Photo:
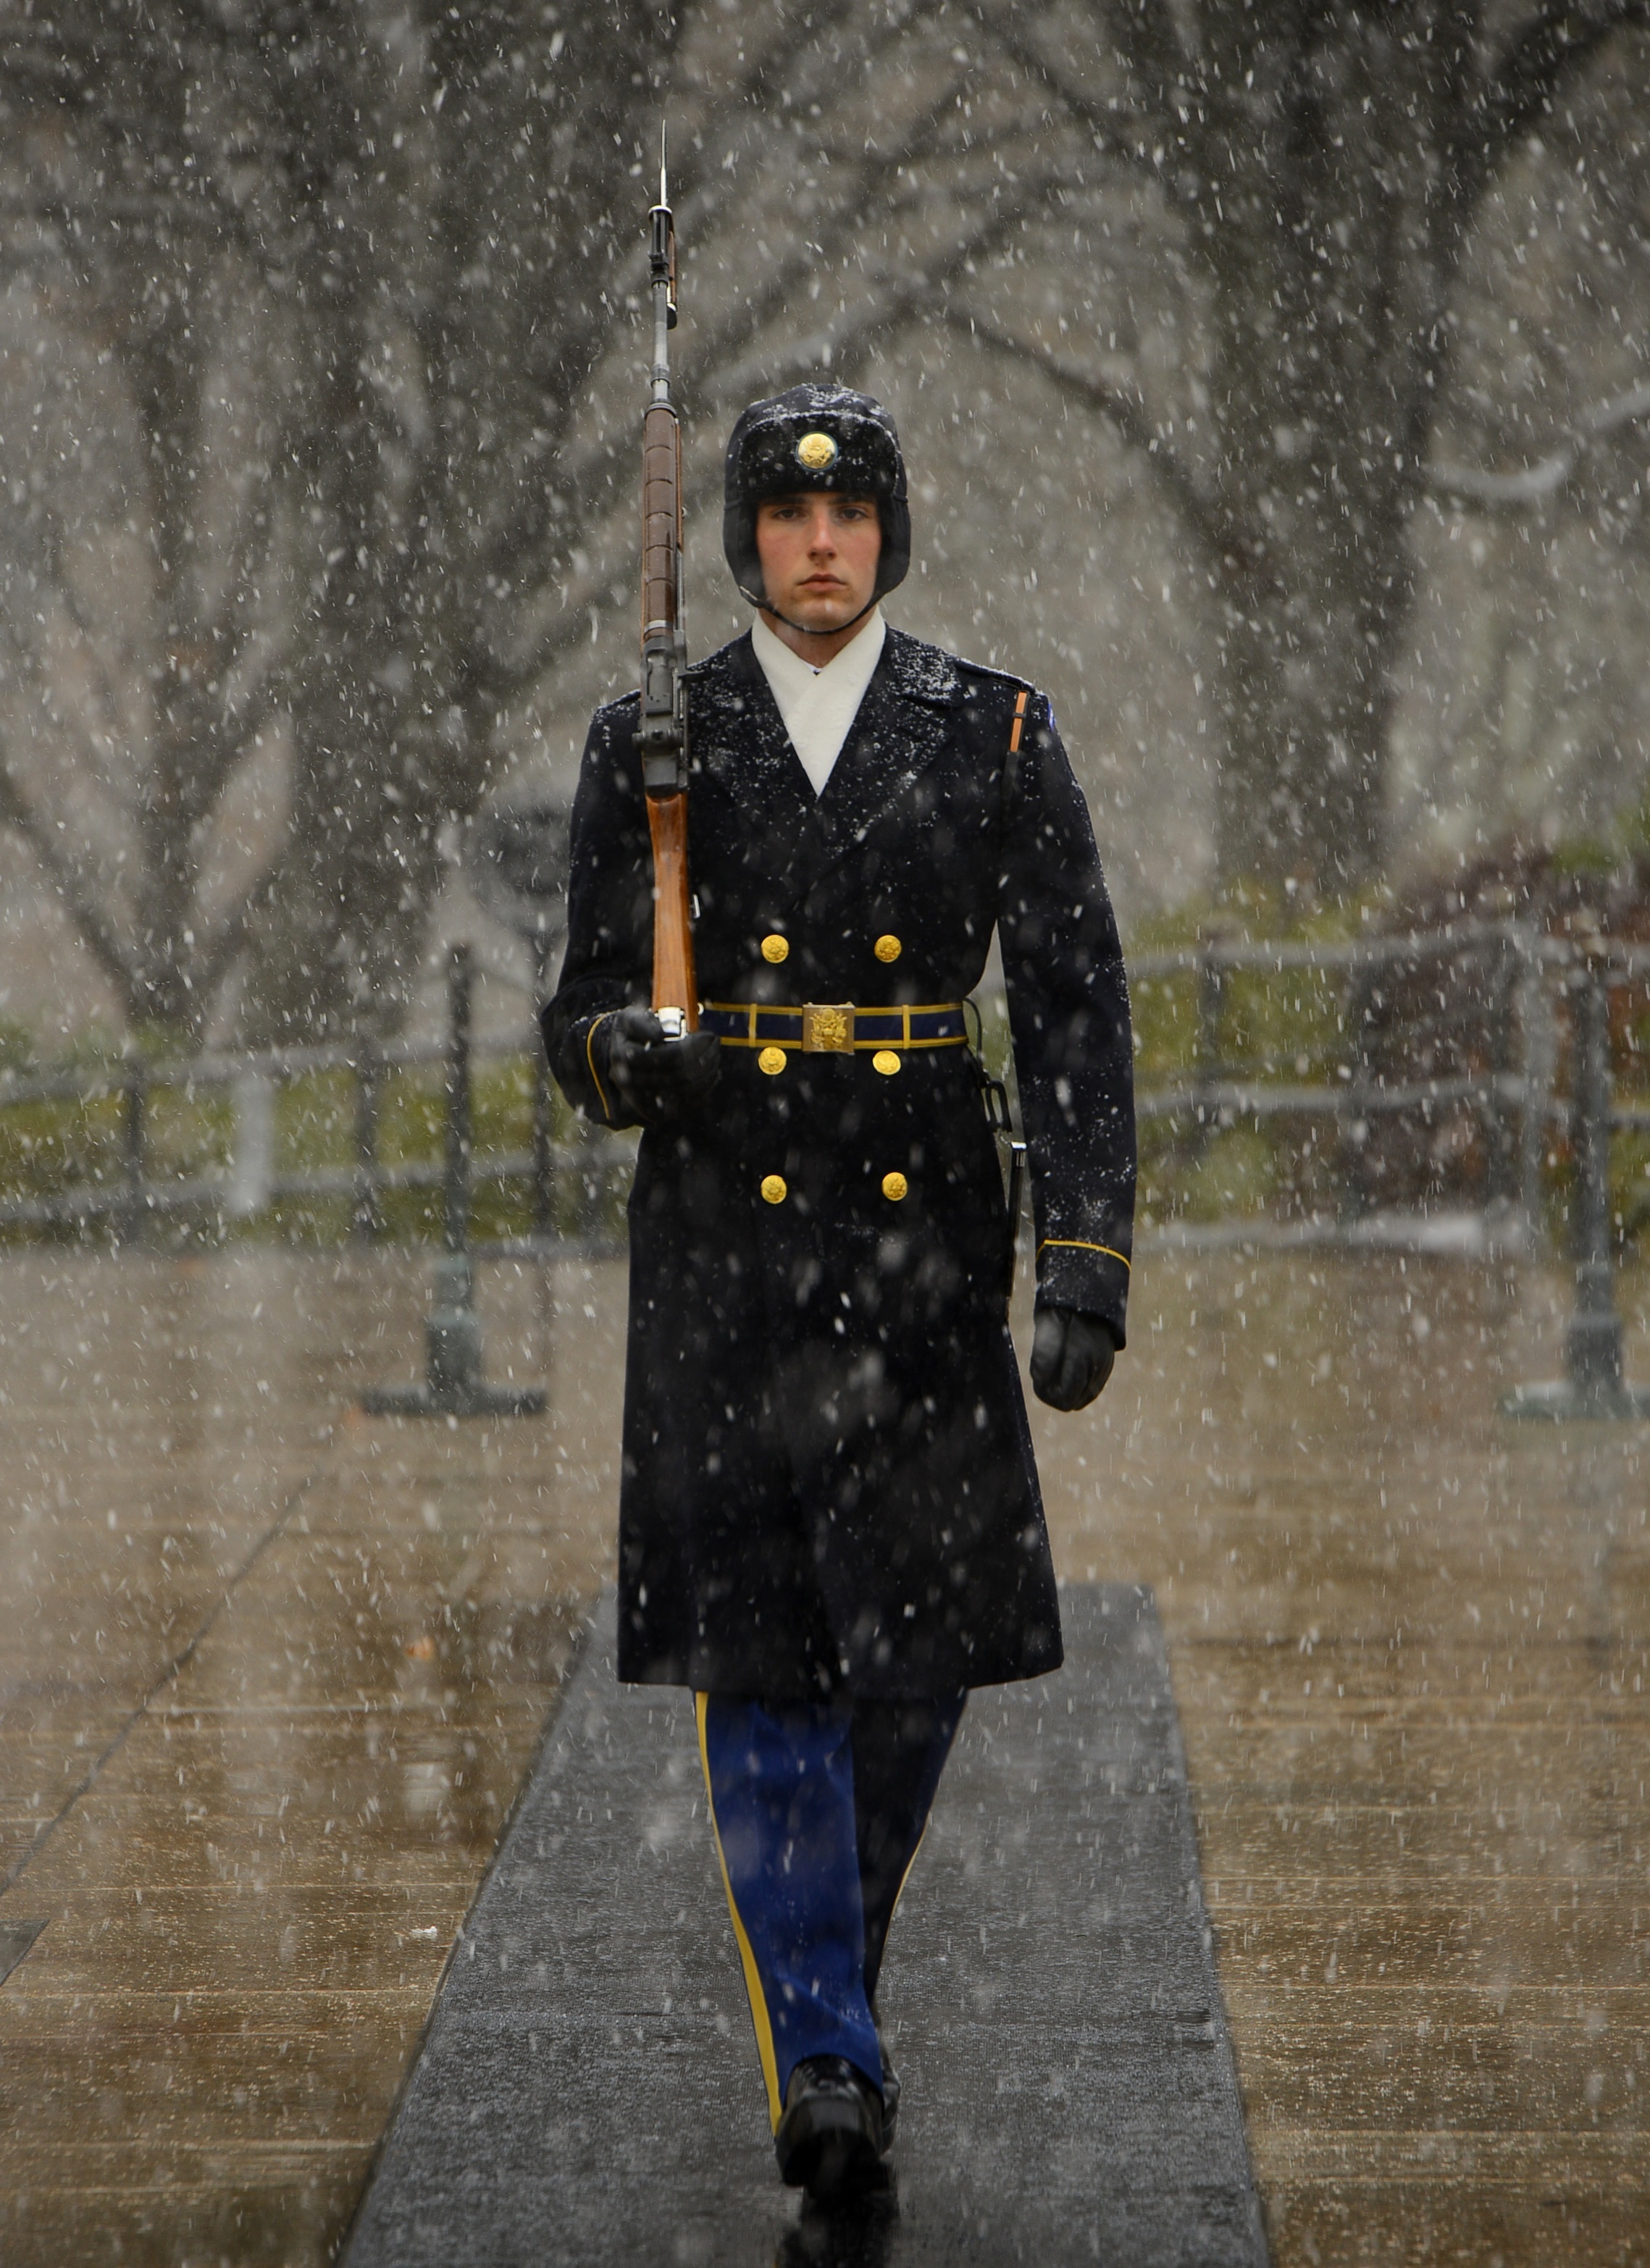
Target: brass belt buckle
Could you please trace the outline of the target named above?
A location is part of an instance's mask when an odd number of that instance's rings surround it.
[[[806,1003],[802,1008],[803,1052],[852,1052],[854,1042],[854,1010],[851,1004],[823,1005]]]

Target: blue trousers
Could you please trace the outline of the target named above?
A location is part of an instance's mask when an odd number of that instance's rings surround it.
[[[966,1698],[770,1705],[755,1699],[700,1693],[695,1697],[708,1797],[774,2126],[777,2127],[792,2073],[800,2060],[824,2053],[843,2056],[880,2086],[880,2058],[874,2002],[884,1948],[897,1900],[919,1844]]]

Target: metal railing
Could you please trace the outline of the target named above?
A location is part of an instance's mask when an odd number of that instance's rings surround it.
[[[1650,1417],[1650,1393],[1625,1382],[1615,1288],[1609,1172],[1613,1136],[1650,1130],[1650,1100],[1622,1101],[1614,1092],[1609,1022],[1612,989],[1650,981],[1650,947],[1590,934],[1554,939],[1513,920],[1344,942],[1255,942],[1211,935],[1191,948],[1137,955],[1130,969],[1136,991],[1190,976],[1196,990],[1196,1038],[1190,1075],[1138,1093],[1142,1126],[1179,1124],[1193,1154],[1233,1126],[1295,1117],[1336,1123],[1352,1148],[1380,1117],[1467,1108],[1482,1121],[1488,1163],[1475,1237],[1423,1211],[1382,1217],[1354,1201],[1321,1218],[1166,1225],[1156,1232],[1167,1242],[1293,1247],[1322,1244],[1484,1252],[1495,1242],[1533,1249],[1541,1240],[1548,1141],[1555,1130],[1569,1139],[1576,1167],[1570,1240],[1577,1289],[1563,1379],[1522,1388],[1502,1405],[1514,1416],[1594,1418]],[[349,1198],[352,1237],[371,1243],[385,1234],[385,1197],[397,1191],[442,1190],[442,1242],[422,1383],[376,1390],[366,1406],[399,1414],[500,1415],[542,1408],[538,1390],[489,1387],[482,1376],[471,1260],[493,1255],[548,1258],[617,1250],[586,1205],[585,1236],[556,1230],[556,1179],[570,1169],[589,1182],[589,1133],[558,1145],[543,1051],[532,1046],[532,1150],[478,1155],[473,1136],[474,1063],[522,1055],[519,1047],[472,1042],[470,955],[459,946],[449,961],[449,1030],[443,1044],[296,1049],[0,1078],[0,1110],[31,1103],[121,1100],[120,1170],[107,1183],[0,1202],[0,1227],[48,1228],[107,1219],[122,1245],[137,1245],[150,1219],[199,1210],[243,1222],[286,1199]],[[1460,962],[1478,956],[1485,990],[1480,1001],[1494,1059],[1484,1071],[1440,1077],[1384,1076],[1368,1050],[1372,978]],[[1323,1084],[1249,1072],[1221,1060],[1228,984],[1234,973],[1281,976],[1292,971],[1345,980],[1337,1030],[1350,1044]],[[276,1171],[271,1098],[276,1082],[339,1071],[354,1079],[354,1163],[348,1168]],[[225,1174],[157,1182],[149,1172],[150,1106],[158,1086],[188,1093],[229,1088],[238,1096],[236,1148]],[[394,1071],[443,1064],[442,1161],[385,1162],[379,1134],[383,1082]],[[533,1227],[527,1236],[477,1241],[470,1235],[475,1184],[528,1182]],[[1573,1038],[1571,1094],[1559,1093],[1555,991],[1565,996]]]
[[[1544,1215],[1545,1155],[1551,1135],[1571,1132],[1572,1101],[1559,1089],[1560,1052],[1555,994],[1573,991],[1579,971],[1602,986],[1650,981],[1650,946],[1544,937],[1525,923],[1466,921],[1439,930],[1343,941],[1251,941],[1213,934],[1192,946],[1133,956],[1129,972],[1135,992],[1190,976],[1196,994],[1193,1060],[1184,1076],[1138,1087],[1136,1108],[1142,1126],[1173,1129],[1193,1153],[1225,1130],[1291,1119],[1335,1123],[1352,1158],[1366,1130],[1383,1118],[1466,1110],[1480,1121],[1490,1162],[1481,1216],[1501,1215],[1503,1233],[1538,1237]],[[438,1041],[298,1047],[0,1075],[0,1113],[28,1103],[121,1101],[118,1166],[100,1178],[47,1194],[0,1198],[0,1228],[47,1230],[106,1221],[122,1244],[139,1244],[149,1223],[190,1213],[243,1224],[287,1203],[347,1200],[351,1237],[369,1244],[387,1235],[386,1200],[399,1193],[442,1193],[441,1216],[450,1223],[454,1157],[387,1160],[381,1137],[385,1083],[397,1074],[450,1064],[452,1035]],[[1497,1057],[1484,1071],[1434,1077],[1385,1074],[1369,1060],[1359,990],[1380,975],[1449,964],[1470,954],[1489,971]],[[532,1224],[527,1241],[557,1242],[557,1192],[571,1176],[597,1187],[626,1170],[629,1150],[582,1126],[558,1139],[551,1084],[541,1049],[528,1039],[469,1042],[472,1067],[512,1061],[528,1067],[532,1087],[530,1147],[484,1152],[465,1135],[466,1186],[523,1185]],[[1342,978],[1342,1057],[1321,1083],[1223,1060],[1223,1032],[1234,975],[1280,976]],[[280,1086],[328,1072],[351,1082],[352,1162],[282,1170],[274,1157],[273,1104]],[[169,1089],[188,1099],[226,1094],[234,1100],[235,1142],[225,1170],[169,1177],[151,1170],[156,1095]],[[1349,1185],[1332,1212],[1308,1220],[1185,1224],[1183,1234],[1364,1244],[1399,1232],[1393,1222],[1371,1232],[1368,1204]],[[1609,1131],[1650,1131],[1650,1099],[1617,1100],[1606,1086]],[[1420,1242],[1438,1241],[1419,1213],[1409,1223]]]
[[[121,1247],[138,1248],[151,1223],[193,1215],[225,1226],[254,1219],[285,1204],[347,1199],[351,1240],[369,1245],[387,1238],[386,1199],[397,1194],[439,1193],[443,1226],[450,1240],[459,1161],[451,1136],[451,1107],[444,1101],[441,1159],[387,1160],[380,1133],[385,1083],[397,1072],[441,1068],[443,1096],[449,1094],[453,1033],[438,1041],[308,1046],[147,1060],[138,1057],[85,1069],[0,1074],[0,1110],[41,1103],[120,1103],[119,1167],[107,1176],[49,1194],[0,1198],[0,1229],[48,1230],[106,1223]],[[558,1141],[550,1077],[536,1037],[473,1042],[467,1035],[462,1202],[466,1213],[475,1185],[523,1184],[528,1195],[531,1226],[527,1237],[485,1240],[473,1246],[482,1255],[530,1251],[537,1244],[615,1248],[616,1240],[600,1227],[608,1185],[625,1167],[622,1147],[581,1123]],[[281,1170],[275,1161],[274,1106],[278,1089],[295,1081],[328,1073],[344,1075],[352,1085],[353,1161],[348,1165]],[[167,1090],[190,1102],[226,1094],[233,1102],[234,1138],[227,1167],[220,1173],[166,1176],[153,1172],[153,1123],[156,1096]],[[525,1064],[531,1081],[530,1147],[513,1151],[477,1152],[468,1127],[469,1079],[477,1065]],[[580,1195],[572,1209],[588,1222],[585,1234],[572,1237],[556,1226],[557,1197],[571,1182]],[[458,992],[449,987],[449,1022]]]
[[[1239,1235],[1282,1244],[1403,1242],[1407,1234],[1424,1248],[1481,1250],[1497,1242],[1537,1244],[1543,1235],[1546,1155],[1551,1137],[1573,1135],[1573,1103],[1558,1086],[1561,1066],[1556,997],[1598,988],[1606,1002],[1616,985],[1650,983],[1650,946],[1595,935],[1547,937],[1525,922],[1476,920],[1431,931],[1345,941],[1249,941],[1212,935],[1194,946],[1138,955],[1129,964],[1135,991],[1180,976],[1196,980],[1194,1067],[1185,1079],[1138,1090],[1136,1111],[1142,1125],[1182,1121],[1192,1146],[1241,1124],[1300,1117],[1337,1124],[1352,1151],[1381,1118],[1418,1116],[1427,1123],[1451,1108],[1467,1108],[1480,1119],[1489,1161],[1476,1237],[1457,1215],[1441,1239],[1437,1219],[1424,1213],[1374,1219],[1350,1178],[1334,1213],[1305,1221],[1189,1225],[1171,1241],[1229,1241]],[[1355,998],[1360,986],[1377,976],[1454,963],[1472,954],[1485,961],[1490,987],[1486,1014],[1496,1057],[1484,1071],[1436,1077],[1385,1076],[1367,1060],[1368,1026]],[[1267,1075],[1236,1075],[1220,1057],[1229,976],[1237,972],[1278,976],[1291,971],[1345,978],[1349,998],[1338,1019],[1348,1048],[1322,1085]],[[1616,1098],[1606,1057],[1602,1135],[1650,1130],[1650,1101]]]

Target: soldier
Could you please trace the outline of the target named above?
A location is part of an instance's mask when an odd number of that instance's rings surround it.
[[[552,1066],[569,1099],[605,1126],[644,1128],[630,1203],[630,1297],[619,1547],[619,1678],[692,1688],[708,1791],[784,2179],[825,2199],[872,2180],[892,2138],[899,2092],[875,2019],[882,1948],[970,1687],[1043,1675],[1063,1659],[1056,1584],[1006,1312],[1013,1237],[963,1007],[998,936],[1034,1190],[1037,1281],[1031,1379],[1044,1403],[1075,1410],[1099,1394],[1123,1344],[1135,1168],[1130,1020],[1119,944],[1086,811],[1045,698],[1021,680],[943,652],[887,625],[879,602],[907,573],[911,525],[895,421],[866,395],[808,383],[745,410],[726,451],[724,548],[737,585],[757,610],[752,630],[689,671],[689,849],[703,1029],[669,1041],[649,1008],[652,873],[633,696],[599,711],[589,732],[573,818],[568,953],[544,1025]]]

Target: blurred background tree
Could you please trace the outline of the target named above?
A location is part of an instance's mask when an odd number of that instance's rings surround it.
[[[1083,770],[1125,912],[1139,914],[1250,875],[1334,893],[1585,810],[1601,826],[1644,792],[1638,674],[1621,659],[1643,600],[1636,412],[1591,439],[1587,418],[1645,380],[1644,11],[1630,4],[1252,8],[1234,0],[1093,0],[1090,5],[579,5],[75,2],[51,20],[2,7],[0,458],[11,507],[1,540],[0,819],[26,841],[128,1023],[264,1038],[395,1022],[415,982],[449,828],[501,784],[536,775],[567,792],[582,715],[630,677],[643,228],[659,117],[668,107],[682,246],[696,651],[739,623],[718,576],[717,488],[726,426],[752,394],[825,369],[888,394],[908,433],[923,554],[899,619],[1050,683]]]
[[[519,674],[493,636],[500,603],[550,522],[547,461],[605,330],[618,228],[631,221],[634,134],[659,108],[647,76],[659,26],[647,8],[559,16],[537,6],[261,5],[71,6],[50,24],[15,8],[0,19],[11,226],[5,368],[13,510],[8,534],[4,816],[25,831],[130,1020],[198,1031],[232,974],[245,1033],[262,1038],[394,1015],[435,886],[438,826],[481,792],[499,695]]]

